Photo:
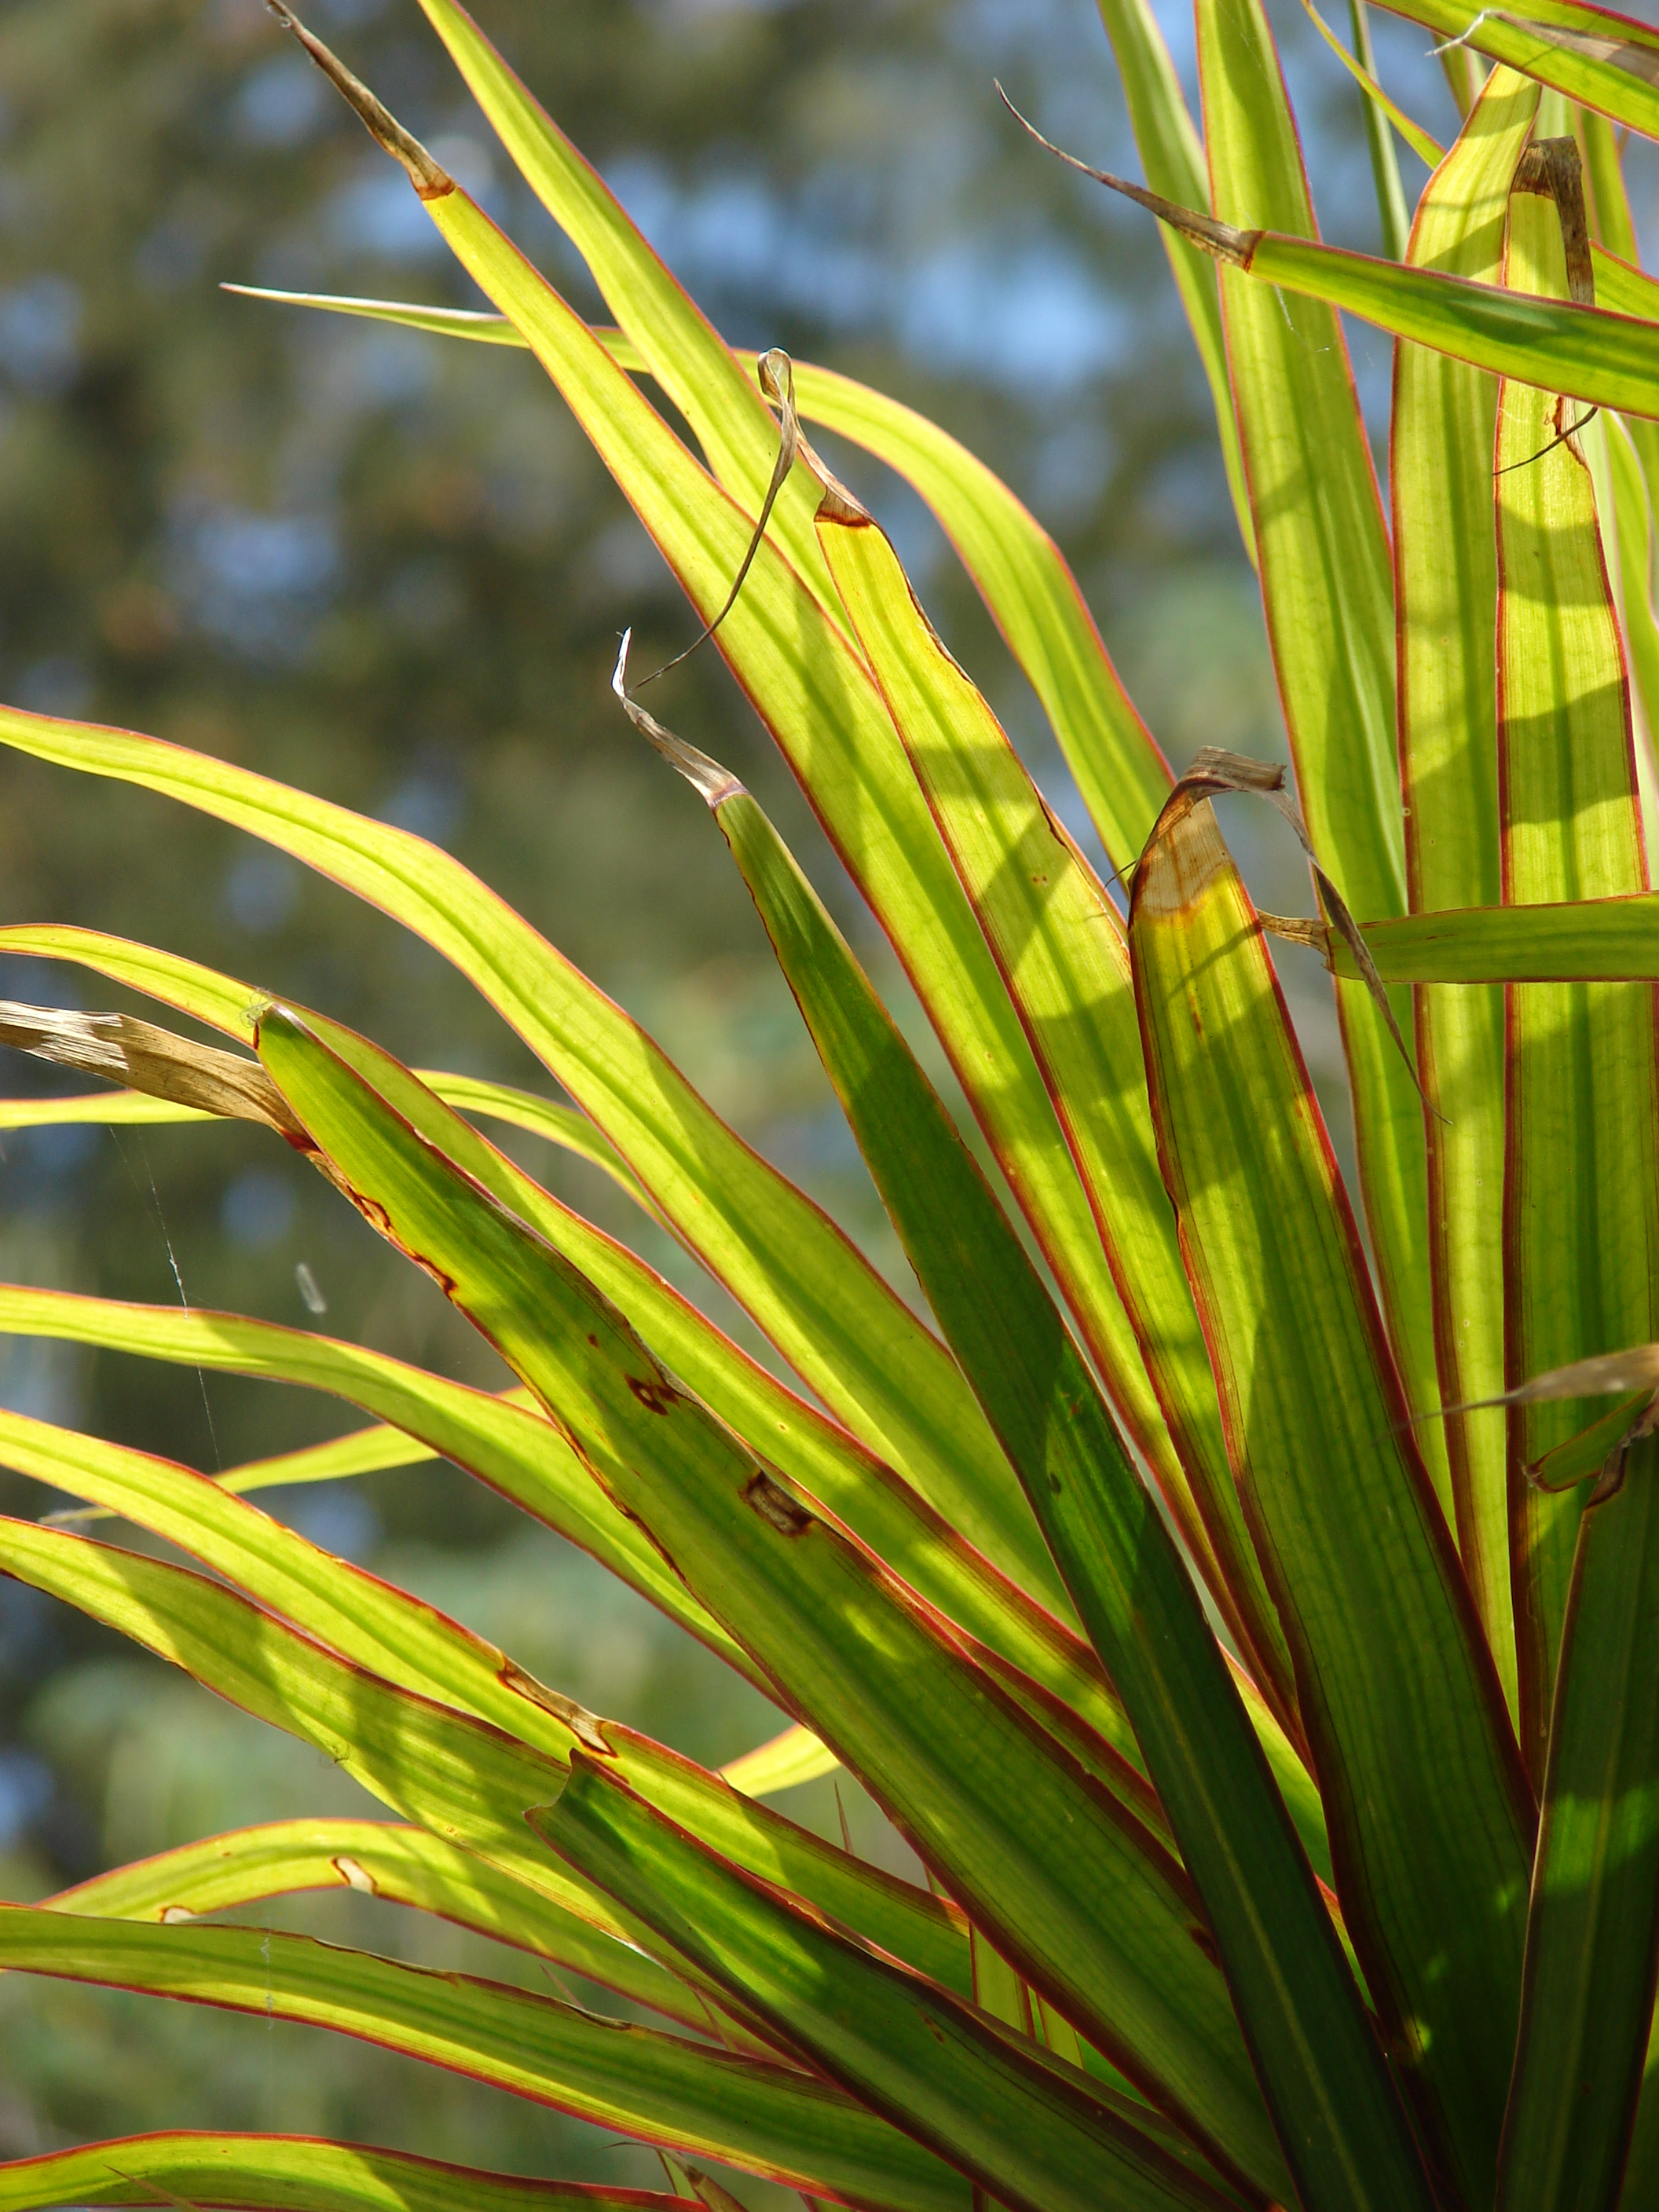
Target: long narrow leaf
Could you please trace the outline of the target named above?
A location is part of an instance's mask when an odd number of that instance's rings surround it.
[[[1214,1352],[1234,1468],[1297,1661],[1302,1706],[1325,1797],[1340,1893],[1350,1932],[1429,2140],[1473,2202],[1490,2202],[1507,2080],[1508,2034],[1518,2014],[1525,1892],[1534,1817],[1503,1696],[1443,1519],[1413,1443],[1349,1206],[1250,902],[1222,842],[1211,804],[1180,793],[1137,873],[1129,929],[1153,1106],[1194,1287]]]
[[[1230,1474],[1207,1355],[1182,1264],[1147,1108],[1127,953],[1118,915],[1085,861],[1048,810],[984,701],[939,642],[884,532],[840,499],[824,501],[818,525],[832,575],[1032,1044],[1094,1212],[1139,1354],[1155,1389],[1185,1478],[1164,1494],[1247,1660],[1282,1716],[1294,1723],[1295,1696],[1287,1649],[1246,1533]],[[928,1265],[917,1244],[957,1212],[944,1183],[933,1189],[917,1172],[924,1146],[936,1157],[941,1177],[969,1175],[940,1104],[849,955],[821,918],[792,947],[779,939],[809,895],[794,864],[746,793],[714,805],[875,1177],[947,1337],[976,1380],[943,1303],[952,1279],[972,1282],[956,1258]],[[900,1149],[899,1100],[932,1138]],[[863,1065],[836,1065],[848,1043]],[[863,1035],[837,1038],[842,1021]]]
[[[743,1672],[749,1663],[725,1631],[689,1595],[655,1551],[599,1493],[567,1442],[534,1408],[459,1384],[380,1354],[313,1334],[239,1316],[136,1305],[0,1284],[0,1333],[40,1335],[225,1371],[258,1376],[332,1392],[384,1418],[483,1480],[592,1554]]]
[[[427,1133],[615,1299],[658,1353],[741,1435],[837,1511],[893,1569],[957,1623],[1074,1709],[1134,1766],[1140,1761],[1132,1735],[1093,1656],[1073,1632],[997,1570],[903,1480],[743,1352],[632,1253],[558,1201],[452,1114]],[[35,957],[72,957],[214,1024],[225,1023],[234,1005],[233,1035],[245,1035],[252,992],[233,980],[149,948],[89,932],[36,931],[25,933]],[[424,1086],[384,1054],[376,1056],[377,1074],[419,1126],[430,1100]],[[630,1527],[624,1532],[660,1581],[661,1562]],[[314,1339],[277,1336],[275,1345],[310,1358]],[[577,1484],[582,1502],[609,1527],[599,1497],[583,1480]],[[165,1324],[150,1350],[167,1357],[174,1336]],[[351,1035],[323,1024],[325,1033],[349,1053]],[[682,1614],[691,1602],[679,1584],[669,1578]]]
[[[435,1972],[289,1935],[229,1927],[166,1927],[84,1919],[36,1908],[0,1905],[0,1967],[102,1983],[267,2017],[306,2022],[354,2035],[675,2149],[723,2160],[811,2193],[908,2212],[963,2212],[968,2196],[947,2166],[841,2092],[794,2070],[702,2046],[635,2024],[619,2024],[538,1995],[453,1972]]]
[[[1528,1927],[1521,2028],[1504,2133],[1498,2201],[1501,2212],[1614,2212],[1653,2020],[1659,1932],[1659,1449],[1650,1440],[1634,1448],[1621,1491],[1586,1510],[1581,1521],[1552,1721]]]
[[[345,1889],[418,1910],[550,1960],[705,2034],[711,2026],[708,2006],[684,1983],[641,1951],[544,1895],[527,1890],[483,1859],[418,1827],[370,1820],[295,1819],[214,1837],[118,1868],[41,1901],[51,1909],[92,1917],[152,1920],[167,1925],[299,1892]]]
[[[891,1409],[890,1452],[961,1526],[988,1529],[988,1549],[1012,1548],[1040,1583],[1047,1565],[1007,1470],[944,1351],[825,1216],[723,1124],[650,1038],[452,856],[422,840],[219,762],[144,738],[50,721],[0,708],[0,740],[79,769],[145,784],[264,837],[390,911],[453,960],[535,1048],[605,1134],[693,1249],[760,1315],[825,1400],[869,1437],[868,1407],[883,1398]]]
[[[1659,136],[1659,35],[1651,26],[1632,16],[1574,0],[1523,0],[1513,9],[1480,4],[1480,0],[1387,0],[1393,11],[1425,25],[1448,38],[1466,40],[1470,46],[1651,137]]]
[[[1111,45],[1145,175],[1152,189],[1178,204],[1198,205],[1206,198],[1202,146],[1186,106],[1175,67],[1149,0],[1100,0],[1101,17]],[[1255,561],[1255,533],[1245,483],[1215,272],[1177,232],[1164,230],[1164,246],[1209,384],[1235,512],[1247,554]]]
[[[628,1941],[633,1934],[601,1899],[570,1883],[528,1839],[522,1812],[556,1794],[564,1764],[485,1723],[385,1681],[197,1573],[57,1531],[0,1520],[0,1561],[8,1571],[118,1629],[249,1712],[323,1750],[397,1813],[488,1859],[514,1879]],[[764,1878],[783,1881],[931,1976],[964,1990],[971,1984],[968,1947],[958,1921],[921,1891],[852,1858],[731,1790],[699,1767],[615,1723],[598,1719],[566,1702],[569,1741],[605,1748],[665,1813]]]
[[[762,543],[716,643],[760,709],[835,845],[890,937],[1086,1336],[1102,1316],[1121,1317],[1116,1292],[1027,1045],[866,667],[775,550]],[[408,173],[427,212],[465,269],[517,324],[665,554],[706,622],[724,608],[750,535],[743,520],[560,297],[331,54],[307,34],[308,50]],[[1048,1567],[1005,1463],[972,1461],[971,1479],[954,1480],[950,1513],[999,1513],[1006,1553],[1039,1578]],[[894,1395],[884,1448],[927,1490],[916,1467],[938,1464],[939,1441],[919,1421],[920,1402]],[[809,1339],[793,1355],[798,1366],[832,1402],[848,1395],[822,1345]],[[930,1387],[945,1434],[981,1447],[970,1400],[939,1405],[945,1381],[935,1376]],[[1130,1414],[1152,1458],[1170,1448],[1149,1388]],[[893,1356],[851,1340],[838,1357],[858,1369]],[[900,1304],[895,1346],[908,1344],[918,1326]],[[592,1102],[562,1076],[583,1106]]]
[[[1167,764],[1127,699],[1073,573],[1048,533],[1006,483],[949,434],[911,408],[842,374],[812,363],[795,362],[795,396],[799,416],[863,447],[906,479],[933,509],[1043,705],[1113,864],[1126,867],[1139,852],[1171,781]],[[250,297],[359,316],[434,334],[525,349],[528,342],[507,317],[475,311],[236,286]],[[592,333],[622,368],[638,371],[646,361],[630,338],[599,328]]]
[[[1659,894],[1633,893],[1596,899],[1553,901],[1528,907],[1495,907],[1421,914],[1364,927],[1365,945],[1379,972],[1390,982],[1449,984],[1659,979]],[[1333,933],[1328,942],[1322,930],[1319,939],[1332,964],[1344,975],[1359,974],[1352,952]]]
[[[1095,2212],[1103,2198],[1126,2212],[1220,2212],[1223,2196],[1200,2177],[1195,2158],[1179,2164],[1085,2081],[1041,2059],[1033,2045],[945,1990],[934,1988],[699,1847],[595,1767],[576,1764],[556,1805],[536,1816],[536,1829],[578,1869],[647,1913],[658,1934],[763,2015],[801,2055],[1008,2204],[1027,2212]]]
[[[749,516],[759,514],[778,448],[775,430],[757,387],[593,168],[553,121],[456,0],[420,0],[424,11],[519,172],[580,254],[618,323],[639,348],[645,365],[689,423],[714,475]],[[777,542],[831,620],[838,618],[834,592],[814,539],[811,481],[799,471],[775,504],[770,526]]]
[[[1395,723],[1395,607],[1388,538],[1340,319],[1328,306],[1285,302],[1224,266],[1220,289],[1260,556],[1264,605],[1300,799],[1315,853],[1361,921],[1403,912],[1407,899]],[[1370,993],[1341,984],[1335,993],[1352,1088],[1359,1176],[1386,1317],[1413,1411],[1425,1414],[1438,1406],[1428,1261],[1422,1230],[1428,1199],[1421,1100]],[[1216,0],[1199,9],[1199,58],[1214,213],[1313,240],[1316,230],[1293,120],[1261,0]],[[1431,1473],[1449,1508],[1449,1480],[1438,1430],[1428,1431]],[[1393,1012],[1402,1025],[1410,1013],[1402,999]]]
[[[1398,634],[1398,726],[1409,902],[1413,911],[1498,905],[1500,897],[1495,682],[1497,575],[1494,536],[1488,521],[1498,393],[1492,378],[1447,356],[1404,342],[1395,349],[1390,466]],[[1423,1089],[1434,1339],[1443,1401],[1458,1407],[1493,1397],[1504,1388],[1503,1167],[1503,1006],[1494,992],[1470,989],[1419,990],[1413,995],[1419,1075]],[[1500,277],[1510,184],[1533,126],[1539,88],[1501,67],[1488,80],[1452,150],[1431,177],[1411,232],[1412,264],[1489,283]],[[1450,1415],[1444,1428],[1453,1519],[1462,1562],[1512,1714],[1516,1709],[1515,1637],[1510,1577],[1507,1435],[1499,1411]]]
[[[36,2212],[66,2204],[153,2207],[166,2201],[227,2212],[672,2212],[678,2200],[665,2194],[505,2176],[364,2146],[289,2136],[173,2132],[111,2140],[0,2164],[0,2212]]]
[[[668,1377],[615,1311],[580,1276],[457,1172],[288,1012],[273,1007],[259,1023],[259,1054],[279,1087],[378,1224],[445,1277],[451,1295],[556,1412],[608,1489],[647,1525],[692,1587],[706,1594],[773,1679],[778,1694],[875,1794],[960,1900],[1109,2057],[1233,2163],[1276,2187],[1279,2161],[1221,1979],[1197,1947],[1195,1908],[1176,1867],[1129,1814],[1054,1747],[846,1533],[802,1503]]]
[[[1500,410],[1496,485],[1500,593],[1498,666],[1504,902],[1512,905],[1638,893],[1648,887],[1635,775],[1628,684],[1588,466],[1571,441],[1546,447],[1577,418],[1572,403],[1532,385],[1505,381]],[[1656,1229],[1656,1003],[1648,985],[1518,986],[1507,994],[1504,1224],[1508,1383],[1655,1337],[1659,1325],[1651,1255]],[[1582,1498],[1516,1487],[1511,1513],[1522,1751],[1541,1785],[1553,1688]],[[1565,297],[1569,281],[1557,208],[1534,191],[1517,191],[1511,202],[1506,275],[1516,293]],[[1511,1451],[1518,1464],[1536,1461],[1571,1436],[1595,1408],[1568,1403],[1515,1407],[1510,1415]]]

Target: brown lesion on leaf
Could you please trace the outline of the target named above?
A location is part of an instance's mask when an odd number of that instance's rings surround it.
[[[635,1398],[648,1411],[659,1417],[669,1413],[678,1395],[672,1387],[660,1379],[648,1379],[630,1375],[626,1377],[628,1388]]]
[[[505,1659],[497,1674],[504,1686],[553,1716],[566,1726],[585,1748],[604,1758],[615,1758],[614,1748],[604,1735],[599,1718],[568,1697],[546,1686],[510,1659]]]
[[[811,1525],[814,1516],[764,1470],[757,1472],[745,1486],[744,1500],[759,1516],[781,1534],[792,1540],[799,1537]]]

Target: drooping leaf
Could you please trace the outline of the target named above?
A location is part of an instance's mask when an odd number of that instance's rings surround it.
[[[1121,687],[1076,580],[1048,533],[1006,483],[955,439],[914,410],[835,370],[795,362],[796,399],[800,416],[862,447],[906,479],[933,509],[1049,715],[1055,734],[1114,865],[1127,866],[1138,853],[1170,782],[1169,769]],[[507,317],[472,311],[250,287],[226,287],[252,297],[355,315],[435,334],[523,349],[528,343]],[[622,368],[638,371],[645,358],[623,334],[598,328],[592,333]]]
[[[696,2031],[709,2033],[712,2015],[704,1999],[641,1951],[544,1894],[527,1890],[487,1861],[420,1827],[362,1820],[292,1819],[210,1838],[113,1869],[40,1901],[48,1909],[96,1917],[149,1920],[168,1925],[275,1897],[341,1887],[421,1911],[554,1961]]]
[[[118,1629],[253,1715],[319,1747],[393,1809],[624,1940],[632,1933],[604,1899],[568,1882],[531,1843],[521,1819],[526,1808],[555,1796],[564,1765],[557,1750],[533,1748],[496,1728],[384,1680],[197,1573],[57,1531],[0,1519],[0,1561],[8,1571]],[[720,1783],[716,1777],[635,1732],[558,1698],[546,1716],[563,1728],[568,1746],[583,1741],[616,1759],[665,1812],[763,1877],[785,1882],[932,1977],[965,1989],[970,1981],[967,1943],[959,1921],[922,1892],[848,1856]]]
[[[85,1919],[38,1908],[0,1905],[0,1967],[115,1985],[267,2017],[307,2022],[362,2038],[644,2139],[729,2162],[812,2193],[899,2212],[966,2212],[967,2190],[942,2162],[839,2090],[794,2069],[710,2048],[636,2024],[615,2021],[543,1996],[451,1972],[429,1971],[291,1935],[232,1927],[166,1927]]]
[[[1132,1734],[1094,1656],[1073,1631],[997,1569],[890,1468],[738,1348],[634,1254],[560,1202],[451,1114],[428,1127],[422,1119],[432,1104],[423,1085],[385,1055],[374,1055],[378,1077],[420,1127],[579,1266],[624,1310],[656,1351],[742,1436],[845,1517],[885,1561],[947,1615],[1077,1711],[1134,1766],[1140,1763]],[[252,994],[233,980],[156,951],[89,932],[15,932],[37,957],[71,957],[214,1024],[233,1018],[240,1036]],[[657,1554],[629,1527],[621,1533],[645,1559],[649,1595],[664,1582]],[[613,1534],[597,1492],[579,1479],[579,1502]],[[168,1323],[142,1350],[180,1358]],[[667,1583],[682,1617],[693,1601],[671,1577]],[[324,1032],[349,1054],[355,1041],[324,1021]],[[291,1345],[282,1334],[263,1343],[279,1355]],[[457,1106],[479,1103],[465,1082]],[[475,1459],[443,1447],[476,1472]]]
[[[1278,2187],[1279,2156],[1222,1982],[1194,1936],[1201,1922],[1179,1869],[1129,1812],[1086,1777],[848,1534],[785,1486],[672,1380],[618,1315],[576,1272],[456,1171],[288,1012],[273,1007],[259,1024],[259,1054],[280,1089],[380,1227],[443,1275],[448,1292],[539,1394],[617,1501],[641,1519],[692,1588],[706,1594],[773,1680],[776,1694],[865,1783],[959,1899],[1109,2057],[1259,2186]]]
[[[483,1480],[591,1553],[742,1672],[749,1664],[726,1632],[687,1593],[653,1547],[602,1497],[561,1434],[532,1407],[448,1381],[388,1357],[314,1334],[238,1316],[143,1306],[0,1284],[0,1333],[48,1336],[218,1370],[259,1376],[331,1392],[386,1419]]]
[[[1302,1709],[1321,1778],[1345,1918],[1429,2141],[1475,2203],[1490,2199],[1507,2080],[1509,2024],[1516,2019],[1533,1811],[1501,1690],[1431,1486],[1402,1420],[1405,1408],[1348,1203],[1251,905],[1221,840],[1210,803],[1180,793],[1136,875],[1129,929],[1154,1114],[1196,1297],[1213,1351],[1235,1474],[1297,1662]]]
[[[1488,523],[1498,392],[1491,377],[1446,356],[1402,342],[1395,348],[1390,459],[1399,647],[1398,725],[1408,894],[1412,911],[1497,906],[1500,898],[1495,683],[1497,573],[1494,534]],[[1424,1091],[1432,1320],[1440,1389],[1448,1405],[1488,1397],[1504,1387],[1503,1006],[1495,992],[1468,988],[1419,990],[1413,995],[1418,1068]],[[1412,264],[1485,283],[1500,277],[1510,184],[1533,126],[1538,87],[1500,67],[1490,76],[1452,150],[1429,179],[1411,232]],[[1515,1641],[1510,1571],[1507,1443],[1503,1419],[1492,1412],[1449,1416],[1444,1430],[1453,1522],[1462,1560],[1512,1714],[1516,1709]],[[1372,954],[1387,922],[1366,933]]]

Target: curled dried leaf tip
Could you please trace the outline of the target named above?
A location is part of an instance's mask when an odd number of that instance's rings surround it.
[[[1224,793],[1264,797],[1291,829],[1310,862],[1327,921],[1260,915],[1261,923],[1275,935],[1311,945],[1324,956],[1334,927],[1352,951],[1361,977],[1376,1006],[1421,1097],[1420,1081],[1364,934],[1336,885],[1317,858],[1300,810],[1286,784],[1284,767],[1214,747],[1205,747],[1173,787],[1148,840],[1148,848],[1176,824],[1198,800]]]
[[[624,632],[611,681],[613,692],[634,726],[664,758],[690,781],[713,810],[725,800],[743,793],[744,786],[723,766],[672,733],[630,695],[627,684],[627,663],[632,629]]]

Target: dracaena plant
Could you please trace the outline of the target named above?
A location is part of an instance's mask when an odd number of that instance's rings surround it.
[[[213,1050],[132,1018],[9,1008],[7,1037],[125,1086],[79,1118],[251,1117],[301,1151],[502,1351],[522,1386],[496,1397],[315,1333],[7,1287],[0,1326],[330,1391],[376,1421],[280,1473],[345,1475],[440,1451],[586,1549],[775,1700],[789,1726],[726,1779],[572,1702],[465,1628],[261,1514],[258,1466],[225,1480],[4,1413],[3,1460],[195,1555],[205,1574],[52,1525],[0,1522],[0,1562],[340,1762],[393,1817],[243,1830],[0,1913],[0,1966],[264,2013],[376,2040],[660,2146],[679,2191],[728,2204],[701,2159],[880,2212],[1303,2206],[1304,2212],[1641,2212],[1659,2202],[1659,2068],[1647,2065],[1659,1930],[1659,1494],[1646,1418],[1659,1382],[1651,727],[1659,708],[1659,639],[1650,601],[1659,289],[1638,270],[1615,128],[1659,135],[1659,33],[1575,0],[1474,14],[1464,0],[1400,0],[1443,36],[1465,120],[1443,153],[1365,80],[1390,260],[1320,245],[1277,58],[1258,0],[1197,0],[1201,141],[1146,5],[1102,0],[1170,260],[1202,355],[1276,666],[1295,778],[1214,755],[1174,781],[1049,538],[997,478],[926,421],[836,374],[730,352],[455,0],[421,1],[506,149],[591,268],[619,327],[592,330],[333,55],[283,17],[364,119],[498,316],[313,301],[534,352],[672,565],[903,963],[1003,1176],[994,1189],[827,912],[753,798],[617,687],[635,722],[700,789],[745,882],[931,1311],[918,1318],[811,1201],[738,1139],[648,1037],[470,872],[421,839],[159,739],[0,711],[0,740],[39,759],[166,793],[280,848],[390,914],[451,959],[544,1060],[568,1106],[405,1066],[280,989],[76,927],[6,927],[0,948],[77,963],[225,1033]],[[0,2169],[0,2203],[517,2209],[608,2195],[287,2138],[196,2135],[90,2146]],[[945,524],[1047,710],[1128,901],[1116,905],[925,617],[882,531],[817,459],[800,424],[828,426],[907,476]],[[340,1882],[460,1922],[611,1986],[656,2019],[627,2034],[547,1996],[190,1916]],[[465,1116],[525,1121],[603,1164],[754,1317],[799,1387],[756,1364],[642,1262],[509,1162]],[[1352,1100],[1358,1188],[1340,1176],[1277,983],[1273,929],[1317,944],[1332,971]],[[926,1863],[930,1892],[871,1869],[766,1806],[769,1790],[839,1761],[864,1783]],[[1298,925],[1256,914],[1210,802],[1240,788],[1272,796],[1305,836],[1319,912]],[[1398,340],[1385,514],[1337,311],[1366,315]],[[1388,132],[1399,126],[1434,163],[1408,229]],[[702,445],[696,456],[633,380],[650,374]]]

